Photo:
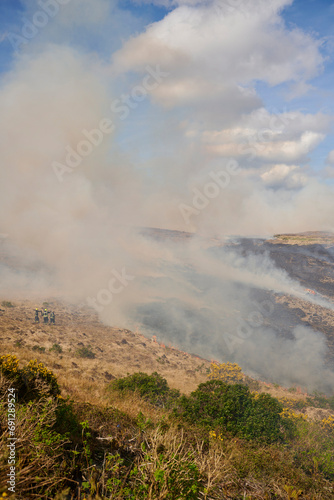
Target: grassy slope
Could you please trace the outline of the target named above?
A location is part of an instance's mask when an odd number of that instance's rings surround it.
[[[150,464],[159,472],[159,445],[166,447],[165,466],[170,471],[169,459],[178,448],[180,457],[187,461],[187,453],[192,453],[209,491],[206,498],[251,498],[297,498],[300,489],[299,498],[316,499],[333,499],[333,482],[325,479],[318,469],[320,439],[316,434],[320,432],[318,426],[301,429],[299,438],[286,445],[255,445],[227,436],[208,440],[208,433],[187,427],[180,429],[177,423],[169,420],[169,413],[160,408],[155,408],[134,395],[122,396],[115,392],[106,391],[106,386],[112,378],[140,371],[151,373],[156,370],[165,377],[171,387],[180,389],[182,393],[188,393],[196,389],[199,383],[206,381],[210,362],[176,350],[163,347],[144,338],[141,334],[101,325],[93,311],[60,303],[51,304],[57,313],[56,326],[33,323],[33,311],[38,304],[27,301],[17,301],[14,308],[2,307],[0,330],[1,353],[12,353],[17,355],[23,364],[36,357],[56,374],[64,397],[69,396],[75,401],[74,407],[80,421],[86,420],[92,433],[92,447],[98,449],[99,442],[103,452],[114,453],[118,451],[125,456],[131,452],[145,473],[145,480],[157,487],[157,481]],[[262,383],[258,392],[265,391],[279,398],[284,397],[292,403],[306,400],[307,395]],[[93,360],[75,357],[75,351],[83,345],[91,345],[96,356]],[[322,419],[333,412],[306,407],[302,410],[314,419]],[[75,490],[75,498],[100,498],[95,495],[84,494],[80,488]],[[62,354],[47,351],[55,343],[62,345]],[[143,498],[168,498],[153,490]],[[161,431],[161,421],[169,421],[167,434]],[[31,496],[25,491],[23,498],[55,498],[51,496]],[[143,455],[142,446],[150,442],[149,454]],[[36,345],[45,348],[45,354],[31,349]],[[89,467],[85,473],[86,480],[93,481]],[[103,480],[101,475],[96,480],[101,492]],[[125,498],[114,493],[104,498]],[[72,496],[58,496],[65,499]],[[114,472],[109,472],[109,476],[113,477]],[[76,476],[75,481],[83,482]],[[22,429],[27,424],[23,420]],[[139,418],[140,412],[145,416]]]

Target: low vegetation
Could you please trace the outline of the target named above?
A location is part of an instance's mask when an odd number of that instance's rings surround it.
[[[334,429],[331,423],[313,422],[300,416],[302,408],[290,408],[269,394],[252,392],[243,376],[227,381],[212,377],[187,396],[169,387],[167,381],[159,374],[136,373],[114,381],[106,386],[106,403],[90,404],[63,398],[55,375],[42,363],[32,360],[22,367],[14,355],[5,355],[0,358],[0,425],[2,432],[0,440],[0,496],[5,497],[8,454],[7,396],[9,387],[16,388],[16,485],[16,499],[95,500],[117,499],[152,500],[292,499],[327,500],[334,498]],[[116,407],[117,395],[123,400],[128,398],[132,409],[131,414]],[[231,367],[222,367],[219,376],[231,373]],[[240,372],[239,367],[235,366],[232,371]]]
[[[93,359],[95,358],[95,354],[92,350],[92,348],[89,344],[88,346],[84,346],[77,349],[75,353],[77,357],[84,358]]]
[[[180,397],[180,392],[175,389],[170,389],[166,380],[156,372],[151,375],[139,372],[121,379],[116,380],[110,384],[110,389],[119,391],[123,393],[126,392],[137,392],[141,397],[155,406],[172,407]]]
[[[11,308],[15,307],[13,303],[11,301],[7,301],[5,300],[1,302],[1,306],[4,307]]]

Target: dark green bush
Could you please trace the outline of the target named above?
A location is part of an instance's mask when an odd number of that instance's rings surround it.
[[[31,399],[43,396],[51,396],[55,397],[60,395],[60,389],[56,377],[51,370],[50,370],[42,363],[38,363],[37,360],[31,360],[21,371],[21,375],[24,385],[22,392],[25,399]]]
[[[283,420],[280,414],[284,408],[277,399],[267,394],[252,395],[248,388],[239,384],[230,385],[218,380],[213,380],[202,384],[189,397],[183,396],[180,400],[179,408],[174,412],[190,423],[200,425],[210,429],[220,428],[234,435],[248,439],[254,439],[262,441],[271,442],[283,439],[291,426]]]
[[[170,389],[166,380],[159,374],[155,372],[150,375],[140,372],[114,381],[110,384],[110,388],[122,391],[120,392],[127,391],[138,392],[140,396],[154,405],[158,406],[171,407],[177,401],[180,396],[180,392],[175,389]]]
[[[271,442],[279,441],[289,434],[292,435],[294,428],[292,421],[284,419],[283,420],[280,414],[283,410],[282,404],[275,398],[267,394],[261,394],[254,397],[252,394],[252,404],[248,407],[244,417],[244,427],[242,430],[243,437],[250,439],[256,439]]]
[[[78,417],[75,412],[73,406],[73,402],[68,399],[59,398],[57,403],[56,412],[56,421],[54,426],[54,430],[58,433],[67,437],[71,439],[72,442],[78,442],[81,436],[82,430]]]
[[[5,300],[1,302],[1,306],[9,308],[15,307],[13,303],[9,301],[5,301]]]
[[[53,344],[53,346],[48,350],[51,352],[59,353],[59,354],[63,352],[63,351],[62,347],[59,344],[55,343],[57,344]]]
[[[45,347],[37,346],[39,345],[34,345],[32,348],[33,351],[38,351],[36,352],[44,353],[45,351]]]
[[[79,357],[84,358],[94,359],[95,358],[95,354],[92,350],[91,346],[90,345],[86,346],[88,347],[84,346],[76,350],[75,354]]]

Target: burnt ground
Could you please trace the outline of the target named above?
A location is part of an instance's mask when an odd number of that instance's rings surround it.
[[[270,317],[269,324],[275,331],[284,336],[290,336],[292,328],[300,324],[310,327],[316,331],[322,332],[325,336],[329,350],[327,360],[333,367],[334,361],[334,252],[333,237],[330,241],[327,235],[324,244],[309,242],[303,238],[302,244],[298,244],[298,235],[293,235],[293,244],[289,244],[289,239],[282,244],[279,239],[268,240],[243,238],[233,243],[233,250],[244,256],[253,255],[268,255],[278,269],[282,269],[293,279],[300,283],[303,287],[315,291],[315,295],[305,291],[305,298],[300,298],[290,295],[275,294],[262,290],[253,290],[252,292],[257,301],[274,297],[276,304],[275,309]],[[333,310],[311,303],[308,299],[313,296],[326,299],[333,304]]]
[[[280,235],[272,240],[245,238],[240,238],[226,243],[210,240],[209,246],[232,246],[233,250],[245,256],[253,254],[260,255],[268,255],[278,269],[283,269],[292,278],[298,282],[306,289],[311,289],[317,292],[319,298],[323,297],[334,304],[334,237],[327,234],[323,236],[319,233],[310,233],[302,235]],[[258,303],[268,299],[275,303],[275,307],[271,315],[265,318],[265,325],[275,330],[277,334],[291,339],[293,328],[299,325],[307,326],[324,334],[328,348],[327,362],[334,367],[334,310],[310,302],[307,292],[303,298],[291,295],[275,294],[267,290],[250,289],[251,296]],[[148,314],[144,310],[142,322],[159,337],[159,331],[163,333],[166,329],[165,325],[169,325],[168,337],[174,345],[179,345],[181,349],[188,350],[189,346],[178,344],[180,330],[187,331],[187,327],[191,322],[194,326],[192,349],[196,347],[197,340],[206,340],[205,335],[210,336],[211,327],[217,330],[217,325],[213,324],[210,311],[187,311],[181,303],[182,315],[174,315],[179,319],[175,324],[171,321],[168,306],[175,309],[178,305],[171,301],[164,310],[154,315],[151,309]],[[155,229],[145,229],[144,234],[149,237],[164,240],[172,239],[178,242],[188,241],[194,236],[188,233]],[[160,354],[153,353],[154,364],[150,355],[145,361],[140,357],[140,362],[134,355],[133,364],[133,369],[146,368],[146,362],[153,367],[161,365]],[[15,256],[15,252],[11,254],[1,252],[0,246],[0,264],[17,269],[21,268]],[[6,322],[6,317],[9,311],[0,312],[0,325]],[[13,331],[1,340],[10,342]],[[74,340],[74,333],[70,332],[69,339]],[[35,270],[34,261],[30,266]],[[219,329],[225,325],[218,325]],[[129,354],[128,348],[125,356]],[[3,299],[7,298],[4,294]]]
[[[305,287],[316,291],[322,295],[330,298],[334,298],[334,246],[326,248],[323,244],[306,244],[302,245],[294,244],[282,244],[265,240],[241,239],[237,246],[239,247],[239,251],[242,255],[255,254],[268,254],[271,260],[275,263],[276,267],[283,269],[288,273],[290,277],[298,281]]]

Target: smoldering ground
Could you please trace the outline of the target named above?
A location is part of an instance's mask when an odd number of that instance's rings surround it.
[[[149,277],[137,281],[136,285],[145,290],[145,300],[136,301],[128,311],[130,317],[129,326],[139,325],[143,332],[156,335],[161,342],[174,345],[188,351],[195,352],[207,358],[238,362],[247,373],[288,386],[297,385],[313,390],[333,391],[334,374],[324,360],[328,351],[325,336],[311,328],[303,326],[296,316],[275,301],[275,294],[299,296],[314,303],[318,301],[318,307],[334,308],[332,302],[306,296],[304,289],[283,270],[275,267],[268,257],[251,255],[241,258],[235,250],[223,248],[203,249],[202,242],[188,241],[171,245],[163,243],[178,256],[178,265],[162,259],[151,263],[154,273]],[[188,257],[187,265],[181,265],[182,257]],[[108,318],[108,312],[104,311],[103,317]]]

